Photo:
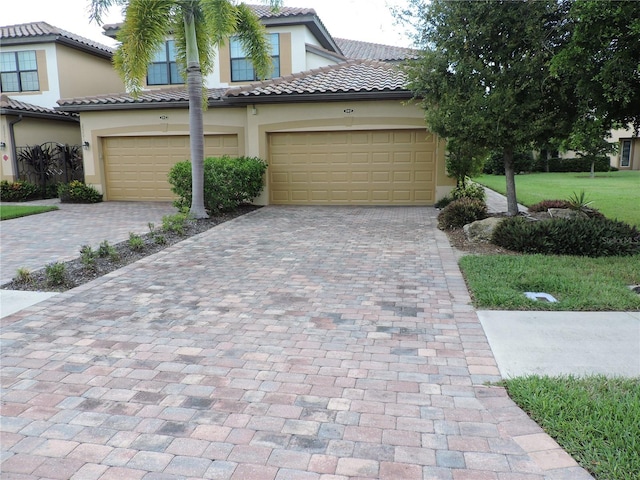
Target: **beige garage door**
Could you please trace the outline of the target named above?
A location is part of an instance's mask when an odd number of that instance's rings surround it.
[[[163,201],[172,201],[176,196],[171,192],[167,177],[169,170],[175,163],[190,158],[189,136],[148,136],[146,137],[104,137],[103,142],[103,150],[107,198],[108,200]],[[237,135],[207,135],[205,139],[205,156],[238,155],[238,142]]]
[[[429,205],[434,203],[436,143],[435,136],[423,130],[410,130],[359,131],[353,132],[311,132],[273,133],[269,135],[269,170],[270,204],[316,204]]]

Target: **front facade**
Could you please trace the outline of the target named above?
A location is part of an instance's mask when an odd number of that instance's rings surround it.
[[[618,149],[617,153],[610,155],[610,160],[611,166],[623,170],[640,170],[640,139],[631,127],[627,129],[621,129],[613,130],[611,141],[618,145]]]
[[[204,114],[205,156],[255,156],[265,159],[269,165],[262,196],[255,201],[259,204],[357,205],[430,205],[450,191],[454,184],[444,170],[444,144],[424,128],[423,110],[411,102],[412,94],[405,87],[406,79],[395,63],[416,53],[405,49],[332,38],[312,9],[282,8],[276,15],[267,8],[255,7],[272,40],[275,67],[272,80],[256,82],[254,74],[232,39],[219,51],[215,73],[207,79],[209,108]],[[84,142],[91,145],[85,153],[85,180],[103,192],[106,200],[145,201],[169,201],[174,198],[167,181],[167,173],[174,163],[189,158],[188,98],[171,58],[172,48],[170,38],[149,69],[146,90],[136,99],[126,94],[93,96],[60,101],[59,109],[80,115]],[[118,26],[107,26],[106,31],[112,33]]]

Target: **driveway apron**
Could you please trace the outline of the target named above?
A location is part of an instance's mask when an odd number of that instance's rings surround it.
[[[200,478],[244,480],[451,479],[533,480],[590,477],[506,396],[504,389],[485,384],[499,380],[499,372],[446,236],[436,228],[436,212],[433,208],[266,207],[170,247],[157,254],[4,319],[2,333],[2,478],[155,479]]]

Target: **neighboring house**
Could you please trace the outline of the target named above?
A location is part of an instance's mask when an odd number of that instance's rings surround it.
[[[611,131],[611,142],[618,144],[618,153],[610,155],[611,166],[623,170],[640,170],[640,139],[631,127],[627,129],[619,129]]]
[[[232,37],[218,52],[214,74],[207,78],[209,108],[204,114],[205,156],[242,155],[263,157],[269,164],[264,193],[256,202],[262,204],[337,204],[430,205],[453,189],[455,182],[446,176],[443,142],[425,129],[423,112],[406,87],[406,76],[395,64],[416,54],[415,50],[332,38],[313,9],[283,7],[276,14],[267,7],[253,6],[271,37],[274,68],[271,80],[257,82],[251,65]],[[106,200],[168,201],[173,198],[167,179],[167,171],[178,161],[189,158],[188,98],[177,68],[173,43],[170,37],[149,68],[145,91],[135,100],[130,94],[102,95],[59,100],[60,110],[80,114],[84,141],[91,145],[85,153],[85,179],[104,193]],[[118,25],[109,25],[104,28],[108,35],[114,36]]]
[[[45,142],[80,144],[80,124],[77,116],[53,110],[60,98],[81,96],[123,91],[124,85],[111,64],[113,49],[43,22],[0,27],[0,89],[2,96],[0,143],[2,150],[1,179],[14,179],[16,162],[15,147],[41,144]]]

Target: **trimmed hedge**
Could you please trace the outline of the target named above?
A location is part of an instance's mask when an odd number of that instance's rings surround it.
[[[221,157],[209,157],[204,160],[204,200],[205,208],[211,212],[216,212],[233,210],[243,203],[248,203],[260,194],[264,186],[263,176],[268,165],[263,160],[253,157],[246,157],[232,158],[228,156]],[[192,192],[191,162],[187,160],[178,163],[172,167],[168,175],[168,180],[171,185],[171,190],[179,197],[173,204],[181,210],[191,206]]]
[[[583,158],[575,157],[577,158],[552,158],[547,160],[548,168],[548,172],[590,172],[591,168],[591,159]],[[594,166],[594,170],[597,172],[607,172],[614,169],[610,166],[610,161],[608,157],[604,156],[602,157],[597,157]],[[540,159],[536,163],[534,171],[538,171],[541,172],[546,171],[544,161]]]
[[[493,232],[492,243],[510,250],[525,253],[534,253],[558,255],[570,255],[596,257],[605,256],[617,256],[634,255],[640,253],[640,231],[634,227],[622,222],[605,218],[582,218],[564,219],[558,218],[547,220],[532,222],[522,217],[511,217],[502,220]]]

